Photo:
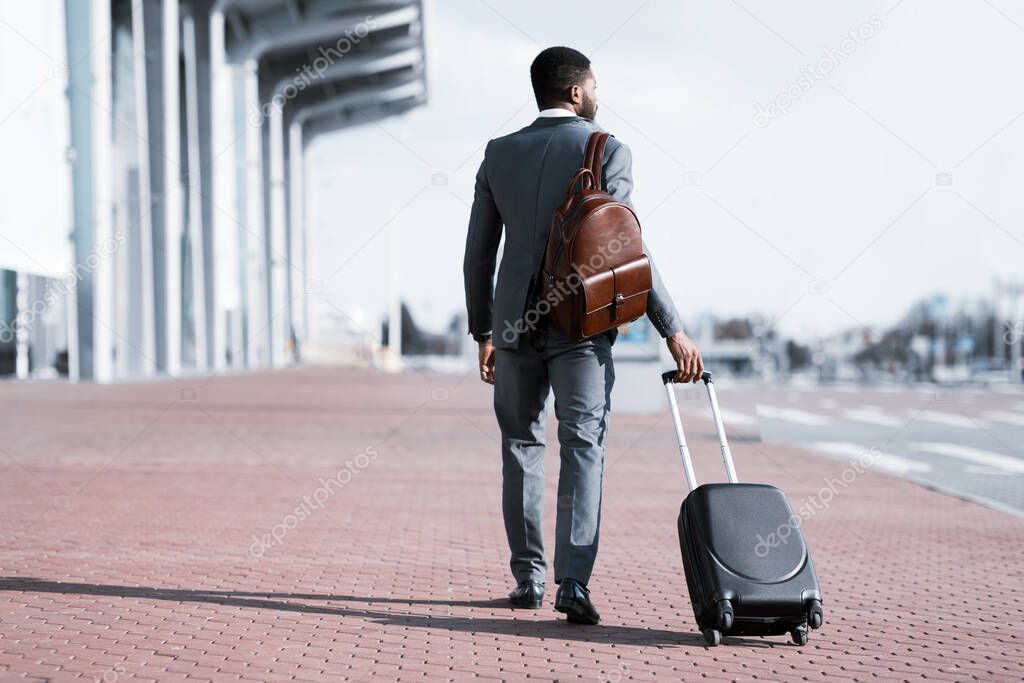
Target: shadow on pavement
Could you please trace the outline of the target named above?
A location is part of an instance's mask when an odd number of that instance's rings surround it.
[[[672,645],[705,646],[703,638],[689,629],[689,624],[678,631],[609,625],[590,627],[568,624],[560,615],[550,621],[516,619],[513,615],[537,611],[510,609],[506,599],[469,600],[383,598],[325,594],[249,592],[125,586],[51,581],[28,577],[1,577],[0,591],[10,591],[115,597],[202,603],[364,619],[378,624],[402,627],[441,629],[459,632],[482,632],[533,638],[549,638],[597,643],[645,645],[649,646]],[[503,618],[399,613],[351,607],[334,607],[291,602],[286,600],[307,600],[331,602],[356,602],[370,604],[419,605],[475,608],[482,609],[508,609],[510,618]],[[773,647],[772,643],[760,639],[728,638],[728,643],[759,647]]]

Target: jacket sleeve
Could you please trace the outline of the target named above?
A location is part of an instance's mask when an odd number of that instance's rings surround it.
[[[660,276],[650,249],[644,241],[643,250],[650,262],[652,273],[652,288],[648,295],[647,315],[661,336],[666,338],[682,330],[682,325],[673,300]],[[633,186],[631,152],[625,144],[619,143],[610,152],[604,162],[602,174],[606,190],[618,200],[632,208],[631,197]]]
[[[474,197],[469,222],[464,259],[464,280],[469,334],[481,335],[492,332],[493,298],[493,280],[496,264],[496,257],[502,231],[502,221],[492,196],[487,176],[487,151],[476,176]]]

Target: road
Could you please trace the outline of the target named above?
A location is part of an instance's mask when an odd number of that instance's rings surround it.
[[[798,445],[823,456],[849,460],[865,453],[877,453],[873,468],[1024,517],[1024,399],[1024,392],[1008,388],[998,391],[972,388],[912,387],[781,387],[742,383],[723,378],[716,383],[728,430],[743,438],[757,433],[765,441]],[[683,412],[708,413],[704,392],[686,388]]]

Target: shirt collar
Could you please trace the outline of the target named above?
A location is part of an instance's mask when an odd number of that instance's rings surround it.
[[[538,117],[541,118],[570,117],[576,117],[577,115],[572,111],[562,108],[556,108],[545,109],[539,112]]]

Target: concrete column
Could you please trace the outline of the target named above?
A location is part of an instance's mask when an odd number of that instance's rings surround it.
[[[95,243],[95,202],[93,146],[93,62],[88,57],[93,48],[92,9],[89,3],[71,2],[65,4],[65,33],[68,68],[68,93],[71,154],[72,229],[71,233],[73,257],[76,265],[84,264]],[[82,270],[82,277],[77,278],[69,296],[73,306],[69,320],[69,374],[72,381],[94,378],[94,279],[92,273]]]
[[[291,309],[288,293],[289,250],[287,237],[286,188],[286,142],[283,111],[280,107],[271,106],[270,117],[265,123],[269,128],[269,174],[270,224],[270,315],[274,317],[271,323],[272,338],[271,360],[274,367],[286,366],[290,359],[287,350],[291,325]]]
[[[237,191],[235,168],[239,145],[236,136],[234,121],[235,89],[234,76],[226,57],[224,15],[216,10],[210,15],[209,30],[210,54],[210,85],[211,159],[208,165],[212,195],[217,201],[216,210],[211,215],[213,258],[218,264],[214,276],[208,283],[213,291],[210,366],[217,370],[228,364],[236,365],[241,363],[242,344],[241,323],[242,318],[241,281],[242,275],[240,267],[242,244],[239,239],[239,197]],[[234,333],[230,333],[227,326],[229,319],[238,327]]]
[[[192,308],[195,350],[195,366],[199,371],[209,368],[209,347],[207,339],[208,308],[206,255],[202,206],[204,199],[202,191],[203,180],[206,176],[205,169],[201,161],[199,108],[200,92],[198,85],[198,66],[196,46],[196,24],[192,16],[185,16],[182,28],[185,75],[188,173],[189,213],[186,220],[189,239],[192,285]]]
[[[15,341],[16,359],[15,365],[17,378],[23,380],[28,378],[30,366],[29,345],[31,334],[40,322],[29,311],[32,304],[29,294],[29,284],[30,276],[20,271],[16,276],[16,319],[23,319],[28,324],[19,324],[16,328],[16,337]]]
[[[139,194],[143,225],[143,257],[142,270],[146,281],[142,286],[151,288],[148,304],[143,300],[143,310],[147,316],[143,337],[146,342],[146,353],[157,365],[149,371],[168,372],[168,319],[173,314],[168,308],[170,282],[167,255],[168,232],[166,203],[177,201],[176,180],[182,164],[177,146],[172,148],[167,137],[166,117],[171,103],[167,98],[169,85],[164,81],[169,72],[164,67],[167,51],[164,23],[168,13],[175,16],[173,26],[177,25],[177,0],[140,0],[132,4],[132,35],[135,51],[136,122],[139,135]],[[173,69],[172,93],[177,96],[177,69]],[[173,46],[177,48],[177,32]]]
[[[212,142],[212,97],[212,41],[210,16],[213,0],[192,0],[192,15],[198,18],[194,25],[196,91],[201,94],[196,100],[197,135],[200,167],[200,174],[198,185],[201,189],[200,206],[204,275],[205,285],[203,307],[205,318],[207,368],[221,366],[213,364],[217,357],[214,344],[215,306],[217,291],[215,284],[215,271],[219,266],[214,254],[213,216],[215,212],[212,169],[213,159],[221,150],[214,148]]]
[[[132,5],[131,19],[136,116],[135,125],[139,141],[137,147],[139,206],[140,215],[139,224],[139,269],[141,300],[142,352],[141,367],[143,374],[153,375],[161,363],[158,353],[157,332],[157,276],[163,276],[163,220],[161,211],[154,211],[154,178],[158,188],[163,188],[163,170],[162,166],[163,140],[158,128],[151,133],[150,116],[151,97],[149,93],[153,88],[150,78],[153,70],[148,68],[147,45],[147,23],[152,27],[155,0],[143,0]],[[156,154],[156,166],[151,161],[151,150]],[[155,255],[158,248],[160,265],[157,269]],[[155,99],[162,100],[162,95],[153,95]],[[158,293],[163,304],[163,290]],[[159,329],[165,329],[162,321]],[[153,237],[158,234],[159,242]]]
[[[245,170],[244,177],[245,205],[244,230],[246,234],[246,277],[247,327],[246,350],[247,363],[249,367],[267,367],[270,363],[270,332],[268,325],[270,319],[267,264],[268,258],[264,224],[262,137],[262,127],[259,115],[258,63],[251,60],[244,65],[242,85],[242,101],[240,125],[244,134]]]
[[[90,54],[92,69],[92,98],[95,103],[92,108],[92,136],[93,158],[92,171],[94,223],[94,240],[104,254],[94,271],[94,316],[98,323],[93,324],[94,350],[93,380],[110,383],[115,377],[114,370],[115,339],[112,330],[116,313],[116,299],[114,283],[118,253],[126,244],[125,234],[114,232],[113,153],[112,129],[113,125],[112,108],[111,38],[93,43]],[[91,20],[94,36],[112,36],[111,8],[109,0],[92,0]]]
[[[162,0],[162,45],[161,56],[163,95],[162,99],[163,181],[161,205],[163,212],[164,252],[164,271],[162,280],[164,291],[164,315],[157,318],[163,320],[163,341],[165,370],[171,375],[178,375],[181,370],[183,299],[181,248],[184,224],[182,213],[181,160],[180,85],[179,56],[180,58],[178,0]]]
[[[251,209],[249,201],[246,137],[247,127],[245,108],[245,84],[246,76],[243,69],[236,68],[232,70],[233,97],[232,106],[231,135],[234,142],[233,153],[232,183],[237,196],[234,224],[238,246],[236,255],[238,266],[238,279],[237,284],[239,297],[238,322],[240,330],[234,352],[241,367],[253,367],[253,352],[248,343],[252,331],[256,329],[253,325],[251,309],[252,302],[256,297],[251,293],[253,277],[249,251],[251,240],[247,216]]]
[[[291,272],[292,324],[297,338],[298,352],[300,352],[301,344],[309,339],[308,320],[308,297],[307,293],[308,267],[305,214],[305,149],[303,141],[301,124],[292,123],[288,129],[289,143],[288,149],[289,179],[288,187],[289,209],[289,257],[293,265]]]

